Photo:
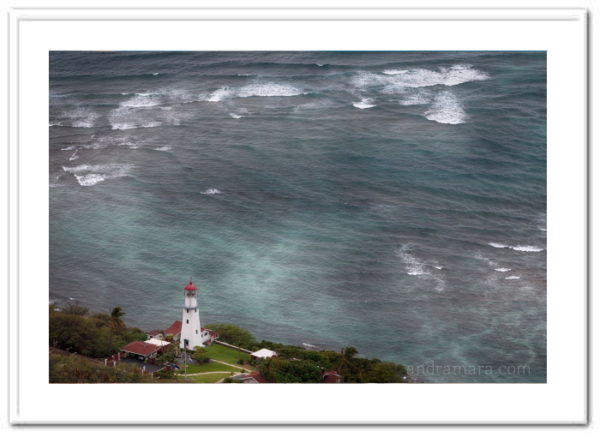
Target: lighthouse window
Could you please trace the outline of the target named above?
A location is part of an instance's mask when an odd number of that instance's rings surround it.
[[[186,319],[186,324],[189,324],[189,319]]]
[[[196,330],[196,335],[198,332],[198,330]]]
[[[189,313],[189,309],[186,309],[186,313]]]

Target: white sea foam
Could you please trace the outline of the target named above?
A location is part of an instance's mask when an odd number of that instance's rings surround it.
[[[240,115],[233,113],[229,113],[229,115],[231,118],[238,119],[242,118],[242,115]]]
[[[71,121],[71,126],[79,128],[89,128],[94,127],[95,122],[99,116],[96,112],[88,108],[80,107],[73,110],[68,111],[62,114],[63,116]]]
[[[413,94],[408,95],[399,101],[398,103],[403,106],[407,106],[420,105],[429,104],[431,101],[431,94],[425,90],[421,90]]]
[[[84,187],[96,185],[96,184],[105,180],[106,180],[106,175],[102,174],[98,174],[90,173],[91,174],[81,175],[74,175],[78,182],[80,186],[84,186]]]
[[[125,130],[134,129],[138,127],[137,125],[133,123],[123,122],[120,123],[118,122],[114,123],[110,123],[113,130]]]
[[[507,272],[512,270],[511,268],[499,267],[500,268],[496,268],[493,270],[500,272]]]
[[[511,246],[511,250],[512,249],[516,251],[531,252],[540,252],[544,250],[545,249],[535,246],[525,245],[521,245],[519,246]]]
[[[154,76],[157,76],[161,73],[156,72],[151,74]]]
[[[219,89],[218,89],[212,93],[210,95],[207,99],[207,101],[212,102],[219,102],[229,97],[234,96],[235,92],[232,88],[228,87],[224,87]]]
[[[159,151],[167,151],[172,150],[172,147],[170,146],[159,146],[161,147],[154,148],[154,150]]]
[[[468,65],[461,64],[457,64],[450,67],[441,67],[436,70],[431,70],[422,68],[406,69],[391,69],[385,70],[381,73],[368,72],[364,71],[358,72],[352,79],[352,85],[363,90],[369,87],[381,87],[383,92],[389,94],[404,94],[408,89],[423,88],[441,85],[450,87],[468,82],[484,80],[488,79],[489,75]]]
[[[132,122],[117,122],[111,123],[112,130],[128,130],[140,128],[148,128],[157,127],[162,125],[162,123],[157,121],[147,121],[143,122],[138,122],[140,123]],[[129,143],[125,145],[130,145]]]
[[[516,275],[512,275],[505,278],[507,280],[519,280],[520,278],[521,277]]]
[[[201,192],[201,194],[210,195],[214,195],[221,194],[221,191],[215,188],[210,188],[206,190]]]
[[[529,245],[522,245],[512,246],[504,244],[490,242],[489,245],[496,248],[508,248],[516,251],[525,252],[540,252],[544,250],[543,248],[535,246]]]
[[[425,111],[424,116],[429,120],[444,124],[452,124],[452,125],[464,123],[467,117],[461,104],[457,97],[451,91],[442,91],[436,95],[430,108]]]
[[[61,148],[61,150],[66,151],[70,151],[75,149],[75,146],[69,146],[67,147]]]
[[[86,187],[95,185],[106,180],[127,176],[133,167],[131,164],[121,164],[114,163],[110,164],[101,164],[97,165],[83,164],[78,166],[70,167],[62,166],[64,172],[72,174],[76,179],[80,185]]]
[[[77,160],[79,158],[78,154],[78,150],[74,150],[76,151],[69,157],[69,161]]]
[[[405,265],[407,274],[413,276],[425,275],[426,271],[424,269],[425,263],[420,260],[410,253],[408,245],[403,245],[397,252],[397,254]]]
[[[398,87],[415,88],[426,87],[438,85],[453,86],[468,82],[485,80],[489,79],[489,75],[468,65],[462,64],[457,64],[450,67],[441,67],[436,70],[430,70],[421,68],[402,70],[384,70],[384,74],[391,77],[390,85]]]
[[[394,75],[403,74],[408,72],[408,70],[388,69],[390,70],[385,70],[381,73],[388,75]]]
[[[296,96],[302,94],[302,90],[290,85],[274,83],[256,83],[237,88],[226,87],[220,88],[210,94],[206,100],[210,102],[219,102],[224,100],[224,99],[236,97],[244,98],[251,97],[279,97]]]
[[[160,97],[153,93],[136,93],[133,97],[125,101],[120,103],[120,106],[128,108],[143,108],[152,107],[160,105],[161,101]]]
[[[377,106],[371,102],[373,102],[373,100],[369,98],[363,98],[361,101],[357,102],[353,102],[353,106],[359,109],[366,109],[371,108]]]

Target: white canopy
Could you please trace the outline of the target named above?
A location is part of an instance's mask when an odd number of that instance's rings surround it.
[[[273,351],[264,348],[259,350],[252,353],[251,356],[252,356],[256,358],[270,358],[274,356],[277,356],[277,353]]]
[[[145,343],[147,343],[155,345],[161,347],[162,347],[167,345],[171,343],[167,341],[163,341],[155,338],[151,338],[151,339],[145,341]]]

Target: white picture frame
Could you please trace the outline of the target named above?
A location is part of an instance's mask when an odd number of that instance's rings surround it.
[[[583,9],[473,9],[363,8],[229,8],[216,5],[156,8],[126,7],[77,8],[17,7],[8,8],[9,62],[9,176],[9,362],[10,366],[9,409],[11,424],[410,424],[582,424],[588,422],[587,309],[587,71],[587,11]],[[131,404],[127,399],[178,399],[180,386],[166,385],[74,385],[48,384],[48,374],[27,358],[35,350],[44,358],[47,352],[48,254],[48,52],[52,50],[134,50],[547,50],[548,57],[548,383],[544,384],[439,384],[291,385],[202,385],[202,399],[217,405],[227,402],[228,408],[213,410],[210,416],[199,417],[194,403],[184,403],[162,415],[147,413],[147,403]]]

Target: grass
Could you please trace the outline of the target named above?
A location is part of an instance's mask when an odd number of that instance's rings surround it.
[[[229,374],[225,373],[220,373],[218,374],[212,374],[192,376],[183,379],[187,380],[187,382],[200,383],[214,383],[220,380],[229,376],[231,376]]]
[[[220,363],[212,362],[202,364],[187,364],[187,374],[197,373],[217,371],[228,371],[239,372],[239,369],[234,368]],[[184,373],[183,368],[178,373]]]
[[[250,358],[249,354],[218,344],[214,343],[211,345],[206,347],[207,353],[210,358],[238,365],[238,361],[241,359],[248,362]]]

